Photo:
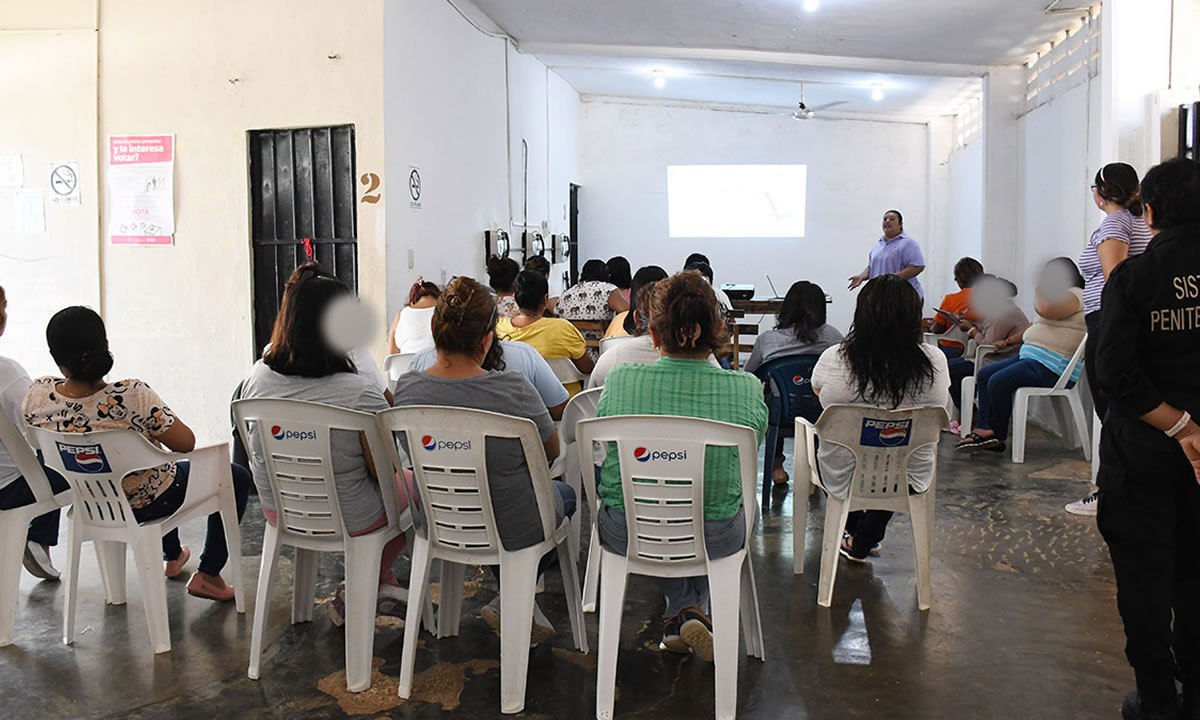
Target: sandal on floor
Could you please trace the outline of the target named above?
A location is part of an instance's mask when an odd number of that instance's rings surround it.
[[[859,557],[853,554],[853,546],[852,539],[848,538],[844,538],[840,544],[839,548],[839,552],[843,557],[852,562],[860,564],[866,564],[869,560],[865,557]]]
[[[993,449],[998,445],[1002,450],[1004,443],[993,436],[989,438],[984,438],[975,432],[971,432],[962,439],[956,446],[955,450]]]

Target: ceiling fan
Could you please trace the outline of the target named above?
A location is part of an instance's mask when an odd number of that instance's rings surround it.
[[[832,102],[816,107],[810,107],[805,103],[804,84],[800,83],[800,98],[797,108],[790,115],[793,119],[802,121],[814,119],[818,112],[849,103],[845,100]]]

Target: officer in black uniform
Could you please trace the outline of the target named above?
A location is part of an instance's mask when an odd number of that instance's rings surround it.
[[[1142,193],[1147,221],[1155,235],[1146,253],[1125,262],[1114,271],[1104,292],[1104,315],[1096,358],[1100,386],[1112,403],[1103,427],[1100,455],[1098,526],[1109,547],[1117,582],[1117,600],[1127,636],[1126,655],[1136,675],[1137,690],[1126,698],[1122,712],[1125,720],[1200,720],[1200,428],[1191,415],[1200,416],[1200,165],[1180,158],[1151,169],[1143,180]],[[1176,679],[1182,680],[1182,705],[1177,695]]]

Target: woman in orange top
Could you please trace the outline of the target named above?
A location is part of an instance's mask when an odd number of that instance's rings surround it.
[[[972,286],[985,273],[982,264],[974,258],[966,257],[959,260],[954,267],[954,280],[961,290],[946,295],[937,308],[960,318],[969,318],[976,321],[980,319],[972,316],[969,309],[971,304]],[[951,330],[951,324],[946,318],[939,314],[932,318],[926,318],[923,322],[925,332],[942,333]],[[939,340],[939,346],[949,359],[961,357],[966,350],[962,343],[950,340]]]

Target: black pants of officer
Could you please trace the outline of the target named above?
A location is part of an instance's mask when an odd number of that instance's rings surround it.
[[[1200,486],[1178,443],[1145,423],[1112,413],[1103,427],[1100,454],[1098,526],[1109,547],[1117,582],[1117,601],[1127,637],[1126,655],[1136,674],[1138,689],[1144,700],[1158,705],[1174,701],[1176,677],[1183,680],[1185,694],[1200,695]]]

